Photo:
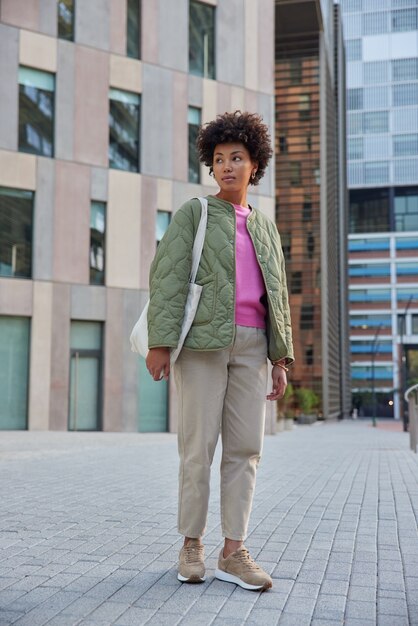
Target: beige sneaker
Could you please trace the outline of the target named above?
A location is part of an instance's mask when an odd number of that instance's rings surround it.
[[[259,590],[263,591],[272,587],[272,579],[264,570],[255,563],[245,546],[241,546],[238,550],[230,554],[227,558],[223,558],[223,549],[220,553],[218,563],[218,567],[215,571],[215,577],[223,581],[234,583],[245,589],[252,590]]]
[[[199,583],[204,582],[206,578],[205,574],[204,555],[204,546],[200,543],[198,539],[190,539],[188,543],[181,548],[179,556],[179,563],[178,580],[182,582],[195,583]]]

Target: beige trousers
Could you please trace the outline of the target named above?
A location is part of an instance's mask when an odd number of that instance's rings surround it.
[[[178,527],[180,534],[194,538],[201,537],[205,531],[209,500],[210,470],[219,433],[222,433],[221,490],[221,520],[223,537],[241,541],[246,537],[255,484],[256,471],[260,458],[263,442],[267,385],[267,342],[265,330],[236,326],[235,340],[230,348],[217,351],[195,351],[183,349],[174,367],[174,372],[179,400],[178,445],[180,457]]]

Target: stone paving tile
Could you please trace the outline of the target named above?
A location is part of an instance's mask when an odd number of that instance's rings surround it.
[[[212,578],[221,544],[218,471],[214,471],[206,539],[208,579],[203,585],[181,585],[176,579],[176,564],[181,542],[176,530],[177,476],[176,438],[172,435],[150,435],[111,433],[2,433],[0,452],[2,507],[0,514],[0,626],[115,626],[213,625],[220,626],[258,625],[301,626],[418,626],[418,459],[408,450],[408,435],[371,428],[360,421],[317,425],[266,438],[263,461],[260,466],[247,546],[261,565],[273,575],[274,588],[265,594],[252,593]]]

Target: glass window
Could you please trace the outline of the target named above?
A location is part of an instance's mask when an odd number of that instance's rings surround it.
[[[362,36],[362,14],[353,14],[351,15],[347,15],[343,21],[344,38],[348,39],[353,39],[358,38]]]
[[[418,334],[418,315],[414,314],[411,316],[412,326],[412,333],[414,334]]]
[[[137,172],[139,171],[139,143],[140,121],[140,98],[139,94],[115,89],[111,88],[109,94],[110,103],[109,120],[109,167],[122,170]]]
[[[383,9],[390,8],[390,0],[365,0],[364,9],[366,11],[382,10]]]
[[[300,329],[312,329],[314,326],[314,305],[302,305],[301,310],[300,325]]]
[[[363,88],[356,88],[354,89],[347,89],[347,110],[357,110],[363,108]]]
[[[92,431],[100,429],[101,400],[102,358],[102,345],[103,325],[99,322],[77,320],[71,322],[70,339],[71,356],[70,369],[70,394],[68,428],[71,431]]]
[[[383,302],[390,302],[391,298],[391,294],[389,289],[349,289],[349,301],[354,303]]]
[[[349,277],[383,277],[390,276],[390,264],[386,263],[371,263],[367,264],[349,264]]]
[[[375,162],[366,162],[364,165],[364,180],[365,184],[374,184],[389,183],[389,162],[385,161],[377,161]]]
[[[418,127],[418,107],[404,107],[400,109],[393,109],[392,114],[392,131],[396,133],[397,132],[408,132],[410,133],[415,132]]]
[[[348,40],[345,42],[346,48],[346,61],[362,61],[362,39],[354,39],[352,40]]]
[[[280,135],[279,138],[279,149],[280,153],[287,153],[288,151],[288,146],[287,137],[284,135]]]
[[[392,156],[391,152],[391,148],[390,135],[368,134],[364,139],[364,159],[374,161],[381,159],[388,158]]]
[[[301,184],[301,163],[299,162],[291,162],[290,165],[290,182],[291,186],[300,186]]]
[[[302,59],[298,58],[294,58],[289,60],[289,75],[291,84],[300,84],[302,81]]]
[[[213,79],[215,78],[215,7],[194,0],[190,0],[189,11],[189,71],[193,74]]]
[[[303,207],[303,213],[302,218],[304,222],[308,222],[312,221],[312,201],[311,196],[308,195],[304,197]]]
[[[350,315],[350,327],[353,329],[359,329],[363,330],[374,329],[378,328],[380,326],[386,329],[391,329],[392,323],[390,315],[366,315]]]
[[[372,380],[372,370],[371,366],[351,366],[351,374],[353,379]],[[374,376],[375,380],[392,380],[393,376],[393,370],[392,366],[382,366],[376,364],[374,368]]]
[[[418,291],[417,287],[413,286],[412,286],[408,288],[397,289],[397,301],[400,302],[407,302],[411,299],[416,300],[418,296]]]
[[[389,191],[387,188],[375,189],[350,190],[350,233],[373,232],[386,232],[391,230],[389,216]]]
[[[147,370],[145,360],[141,357],[138,361],[138,374],[139,378],[138,383],[137,420],[137,428],[139,432],[166,432],[168,429],[168,382],[164,380],[160,381],[154,381]]]
[[[389,115],[388,111],[374,111],[372,112],[367,112],[363,113],[363,125],[364,133],[374,133],[389,132]]]
[[[418,58],[409,58],[407,59],[400,59],[392,61],[392,82],[400,82],[412,80],[418,80]]]
[[[388,108],[389,104],[389,88],[385,87],[379,87],[368,87],[364,88],[364,109],[377,109]]]
[[[31,277],[32,269],[32,240],[33,206],[34,195],[32,191],[25,191],[0,187],[0,276],[13,277]]]
[[[393,106],[403,106],[414,105],[418,104],[418,84],[399,84],[392,87]]]
[[[395,192],[394,206],[395,218],[395,227],[396,231],[401,231],[418,230],[418,190],[414,189],[408,190],[396,189]]]
[[[396,267],[396,270],[397,276],[412,275],[417,275],[418,273],[418,265],[415,261],[411,263],[398,263]],[[417,289],[417,295],[418,293],[418,287]],[[417,250],[417,255],[418,253],[418,248]]]
[[[369,340],[358,340],[350,342],[350,350],[352,354],[371,354],[375,353],[382,354],[392,354],[392,342],[390,341],[378,339],[377,344]]]
[[[313,365],[313,345],[307,345],[305,349],[305,361],[306,365]]]
[[[58,37],[65,40],[74,41],[74,0],[58,0]]]
[[[194,107],[189,107],[188,110],[188,180],[192,183],[200,183],[200,163],[196,143],[199,128],[201,124],[201,109]]]
[[[30,323],[29,318],[1,316],[0,323],[0,430],[23,430],[27,428],[27,406],[28,388]]]
[[[400,184],[405,183],[415,184],[417,182],[418,174],[418,158],[410,157],[408,158],[399,158],[394,160],[394,178],[395,182]]]
[[[394,156],[401,156],[418,155],[418,134],[414,134],[410,135],[393,135],[393,144]]]
[[[414,250],[418,252],[418,238],[414,237],[404,237],[400,238],[396,238],[396,250]]]
[[[291,237],[290,233],[282,233],[281,236],[281,243],[284,256],[286,260],[290,260],[291,258]]]
[[[389,18],[388,20],[389,12],[374,12],[372,13],[364,13],[362,17],[363,21],[363,35],[372,35],[381,34],[389,32]]]
[[[171,213],[167,211],[157,210],[156,221],[156,238],[157,246],[163,237],[170,223],[171,219]]]
[[[348,159],[351,160],[359,159],[363,159],[363,138],[361,137],[355,138],[348,138]]]
[[[364,173],[363,162],[357,161],[352,161],[348,163],[348,176],[349,186],[364,185]]]
[[[392,11],[392,32],[399,32],[416,30],[418,27],[418,13],[416,8],[409,9],[399,10]]]
[[[106,213],[106,203],[92,200],[90,208],[90,284],[100,285],[104,285],[105,281],[105,247]]]
[[[127,0],[127,56],[132,58],[139,59],[140,57],[140,26],[141,22],[140,17],[140,0]]]
[[[355,12],[361,12],[362,10],[362,0],[343,0],[341,1],[342,7],[342,9],[344,13]]]
[[[19,150],[25,152],[49,157],[53,157],[54,115],[54,100],[55,78],[53,74],[25,67],[19,67]]]
[[[291,279],[290,283],[291,293],[294,294],[301,294],[302,292],[302,272],[298,271],[296,272],[292,272],[291,275]]]
[[[359,135],[363,133],[363,113],[347,113],[348,131],[348,135]]]
[[[353,239],[349,240],[349,252],[370,251],[389,251],[390,247],[390,243],[389,239],[383,238],[364,238],[360,239]]]
[[[306,250],[308,258],[311,259],[313,258],[315,247],[315,240],[314,236],[312,232],[308,232],[306,236]]]
[[[364,83],[367,85],[385,83],[389,81],[389,65],[388,61],[378,61],[374,62],[367,62],[363,64],[363,75]]]
[[[307,120],[310,119],[311,111],[311,102],[310,95],[308,94],[302,94],[300,95],[299,96],[299,119],[303,121],[303,120]]]

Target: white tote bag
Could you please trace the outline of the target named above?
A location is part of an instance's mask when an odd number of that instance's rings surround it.
[[[189,288],[185,307],[185,311],[179,340],[177,348],[171,350],[170,362],[172,366],[177,359],[183,346],[186,337],[192,325],[200,299],[202,290],[202,286],[196,284],[195,281],[200,261],[205,237],[207,221],[207,199],[200,197],[201,209],[201,216],[194,242],[192,254],[192,267],[189,282]],[[149,304],[149,299],[134,327],[130,336],[131,350],[141,355],[146,358],[148,351],[148,320],[147,320]]]

